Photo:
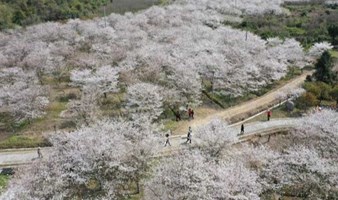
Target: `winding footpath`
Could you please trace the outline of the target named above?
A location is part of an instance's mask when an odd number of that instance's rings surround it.
[[[265,135],[269,135],[278,132],[288,130],[294,128],[297,124],[297,120],[288,118],[282,119],[276,119],[266,122],[255,122],[246,124],[245,130],[245,134],[241,135],[237,143],[245,142],[254,140],[257,136],[259,138]],[[28,164],[37,159],[38,159],[37,148],[27,148],[23,149],[0,150],[0,167],[15,167],[15,166]],[[180,149],[185,148],[189,146],[189,144],[185,144],[186,139],[186,135],[177,135],[171,137],[170,140],[171,146],[163,147],[158,156],[168,155]],[[41,148],[42,155],[46,157],[53,149],[53,147]],[[231,127],[239,130],[240,129],[239,125]],[[192,140],[193,144],[195,139],[193,136]],[[163,139],[163,143],[166,141]]]
[[[300,87],[307,75],[309,75],[313,72],[306,72],[301,75],[291,80],[283,86],[279,87],[268,93],[260,97],[227,109],[220,111],[214,111],[207,114],[206,116],[189,121],[183,121],[179,122],[179,126],[173,131],[174,135],[170,138],[171,146],[169,147],[163,147],[163,150],[159,154],[165,154],[185,147],[185,136],[189,126],[191,126],[194,131],[200,126],[206,125],[210,121],[215,118],[220,118],[228,121],[235,117],[246,115],[250,117],[238,123],[229,126],[239,130],[240,124],[264,112],[267,108],[271,108],[277,101],[276,97],[281,92],[289,91]],[[297,120],[285,118],[286,119],[277,119],[266,122],[257,122],[246,124],[245,129],[246,133],[239,137],[239,142],[244,142],[252,140],[257,137],[260,137],[284,130],[291,129],[296,126]],[[26,148],[24,149],[14,149],[0,150],[0,167],[14,167],[18,165],[23,165],[28,164],[37,159],[37,148]],[[46,156],[53,149],[52,147],[42,148],[42,154]],[[197,108],[196,113],[198,117],[199,111]]]
[[[267,109],[271,107],[278,102],[277,97],[279,93],[284,92],[291,91],[298,88],[303,84],[305,80],[307,75],[310,75],[314,72],[310,71],[306,71],[301,75],[295,78],[290,80],[289,82],[284,85],[269,92],[262,96],[229,108],[224,110],[218,111],[216,110],[205,116],[201,118],[198,118],[199,114],[199,109],[196,110],[196,116],[194,120],[190,121],[181,121],[178,126],[173,132],[174,135],[178,135],[187,132],[190,125],[194,130],[199,126],[203,126],[210,122],[214,118],[220,118],[229,121],[234,118],[240,118],[238,119],[245,118],[247,122],[248,116],[252,116]]]

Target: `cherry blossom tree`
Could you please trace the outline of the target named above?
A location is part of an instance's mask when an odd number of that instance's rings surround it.
[[[325,198],[329,199],[334,197],[329,195],[331,192],[334,196],[334,188],[338,185],[337,178],[338,174],[337,165],[337,159],[333,157],[333,159],[322,158],[316,151],[315,149],[309,148],[302,146],[292,147],[287,150],[277,158],[268,163],[265,169],[262,170],[262,175],[266,180],[269,186],[268,189],[277,191],[294,196],[309,198]]]
[[[293,140],[296,144],[306,145],[319,151],[320,155],[324,157],[332,157],[338,153],[337,144],[338,146],[338,116],[336,112],[324,109],[320,112],[315,113],[310,115],[311,116],[306,117],[301,120],[296,128],[296,131],[292,134]]]
[[[237,136],[238,132],[232,128],[229,127],[227,123],[224,122],[220,119],[213,119],[211,122],[204,127],[197,129],[195,135],[194,133],[194,137],[196,137],[196,146],[206,153],[209,154],[212,159],[220,158],[224,152],[224,150],[226,150],[238,140]]]
[[[156,120],[161,114],[163,111],[163,98],[160,92],[164,89],[160,87],[152,84],[146,83],[137,83],[139,84],[132,85],[128,87],[127,92],[127,104],[126,106],[128,110],[131,114],[133,119],[136,119],[142,116],[146,116],[148,118],[152,120]]]
[[[42,117],[45,113],[45,110],[49,103],[48,96],[48,88],[40,85],[39,84],[34,72],[28,71],[24,71],[20,68],[4,68],[0,70],[0,93],[1,91],[0,100],[0,105],[12,115],[18,120],[16,121],[29,120]]]
[[[100,117],[99,97],[101,93],[99,89],[97,87],[93,86],[85,86],[82,90],[81,96],[79,100],[70,100],[70,101],[67,105],[67,110],[63,111],[60,115],[61,117],[70,118],[75,118],[79,125],[80,124],[85,124],[88,126]]]
[[[34,161],[32,165],[22,168],[16,174],[9,186],[8,191],[3,194],[1,199],[11,200],[12,199],[43,199],[47,198],[54,199],[76,198],[89,199],[119,199],[124,198],[133,193],[138,192],[133,189],[135,185],[139,186],[139,181],[147,172],[150,165],[150,160],[157,151],[158,140],[156,136],[158,133],[154,132],[143,124],[135,124],[131,122],[116,120],[104,120],[93,124],[88,127],[84,127],[71,133],[61,133],[52,137],[51,140],[53,147],[50,151],[50,153],[45,155],[43,159]]]
[[[286,100],[289,98],[296,98],[300,97],[304,92],[305,94],[305,89],[301,88],[295,88],[297,89],[291,88],[287,88],[282,91],[281,91],[276,94],[276,98],[281,102],[281,101]]]
[[[308,53],[308,56],[312,58],[314,60],[318,59],[322,54],[323,53],[328,50],[332,49],[333,47],[330,43],[326,42],[321,42],[319,43],[315,43],[310,49]]]
[[[226,156],[227,156],[234,160],[242,162],[246,167],[257,172],[258,174],[262,170],[264,170],[269,163],[276,159],[280,156],[280,153],[275,151],[272,149],[266,146],[261,145],[257,146],[254,146],[246,144],[241,144],[236,147],[237,148],[233,148],[228,152]],[[264,181],[259,180],[259,182],[263,185],[265,184]]]
[[[177,92],[178,90],[180,93],[180,98],[181,96],[180,102],[188,102],[195,105],[199,105],[201,103],[200,99],[201,95],[201,82],[199,74],[194,71],[187,70],[183,67],[175,70],[173,75],[170,75],[168,78],[172,86],[168,86],[171,88],[175,88]]]
[[[118,78],[119,69],[109,66],[103,66],[94,70],[85,69],[83,70],[75,70],[71,72],[71,76],[70,78],[74,85],[79,86],[94,86],[98,88],[105,96],[106,98],[106,93],[108,92],[112,92],[117,90]]]
[[[256,173],[249,170],[240,163],[233,161],[217,163],[210,161],[202,154],[198,151],[184,151],[174,157],[167,158],[160,163],[154,170],[154,175],[145,183],[145,195],[146,199],[159,199],[166,200],[173,199],[177,200],[186,199],[188,200],[193,199],[260,199],[259,194],[261,190],[261,185],[255,181],[259,178]]]

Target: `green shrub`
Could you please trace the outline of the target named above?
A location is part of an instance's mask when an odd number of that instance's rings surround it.
[[[9,6],[6,4],[0,2],[0,30],[3,29],[11,28],[13,26],[12,21],[13,23],[13,9]]]
[[[320,94],[319,99],[322,100],[332,100],[331,95],[330,97],[331,88],[332,90],[331,86],[325,83],[321,82],[320,83],[319,81],[318,86],[320,89]]]
[[[330,92],[330,94],[333,100],[335,100],[337,105],[338,105],[338,85],[336,85]]]
[[[67,95],[59,97],[59,101],[62,102],[67,102],[72,99],[76,99],[77,97],[78,96],[74,93],[68,93]]]
[[[312,94],[317,98],[319,98],[321,92],[319,86],[315,83],[317,82],[306,82],[304,85],[304,89],[308,92]]]
[[[316,96],[311,93],[307,92],[306,93],[299,97],[296,101],[296,106],[297,108],[305,110],[311,107],[316,106],[320,103],[319,102],[316,97]]]
[[[76,123],[73,121],[64,121],[64,123],[63,121],[59,127],[61,129],[71,129],[76,128]]]

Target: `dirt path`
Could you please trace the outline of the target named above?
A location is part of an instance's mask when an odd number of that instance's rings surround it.
[[[245,130],[245,134],[239,136],[238,141],[244,141],[253,140],[258,137],[260,139],[262,135],[269,134],[272,132],[278,132],[278,130],[283,129],[291,128],[296,126],[297,122],[296,120],[287,118],[282,119],[275,119],[268,122],[256,122],[247,124]],[[23,148],[21,149],[10,149],[0,150],[0,168],[5,167],[14,167],[20,165],[24,165],[29,164],[35,160],[38,160],[37,148]],[[178,136],[174,136],[170,138],[170,142],[172,146],[163,147],[156,156],[165,156],[177,151],[181,149],[187,148],[191,145],[185,143],[186,140],[185,135],[180,135]],[[48,154],[53,151],[53,147],[41,148],[41,152],[44,157],[48,157]],[[193,136],[193,143],[198,142],[198,138]],[[233,127],[239,130],[239,127]]]
[[[214,118],[220,118],[230,122],[230,120],[234,121],[238,121],[238,119],[245,118],[268,108],[278,101],[276,98],[279,92],[287,91],[298,88],[302,84],[306,78],[306,76],[313,73],[308,71],[301,75],[291,80],[286,84],[280,87],[273,90],[262,96],[229,108],[221,111],[213,110],[211,109],[207,110],[206,108],[196,109],[195,119],[190,121],[182,121],[178,122],[179,124],[176,129],[172,130],[174,135],[180,135],[186,133],[190,125],[194,129],[198,127],[198,126],[202,126],[206,124]],[[199,113],[203,113],[203,115],[199,115]]]

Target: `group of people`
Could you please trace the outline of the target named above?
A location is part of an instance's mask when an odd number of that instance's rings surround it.
[[[194,110],[190,108],[189,107],[188,112],[189,120],[192,119],[194,119]]]
[[[187,139],[185,143],[191,143],[192,131],[191,127],[189,127],[187,137]],[[194,112],[190,107],[188,110],[189,119],[194,119]],[[272,114],[271,110],[269,110],[271,109],[267,110],[266,114],[267,118],[267,121],[270,121]],[[169,139],[170,134],[169,136],[168,132],[165,136],[166,136],[166,141],[164,146],[168,146],[167,145],[171,146]],[[240,134],[239,135],[245,134],[244,133],[244,123],[242,123],[241,126]],[[244,121],[244,118],[241,120]]]
[[[191,141],[192,135],[192,129],[193,128],[189,127],[187,135],[187,139],[185,143],[187,143],[185,144],[190,143],[191,145],[192,139]],[[164,136],[166,137],[165,146],[164,144],[165,148],[167,145],[171,146],[170,139],[169,141],[170,134],[168,133]]]
[[[186,107],[188,108],[187,111],[189,118],[188,117],[189,120],[194,119],[194,110],[191,108]],[[178,112],[175,112],[176,121],[180,121],[181,119],[181,115],[180,111],[176,111]]]

